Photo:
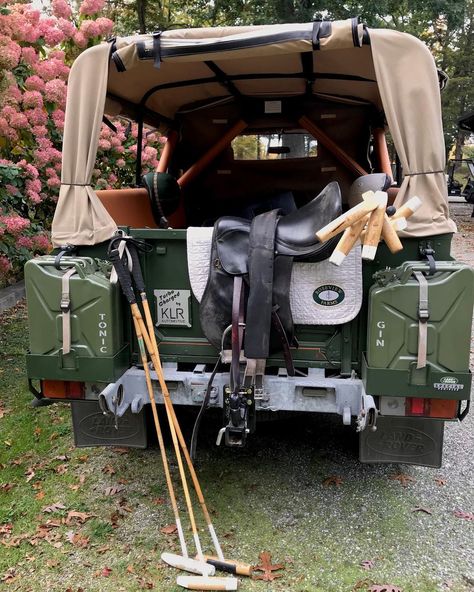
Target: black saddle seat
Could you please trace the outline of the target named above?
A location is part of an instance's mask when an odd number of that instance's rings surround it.
[[[321,244],[316,237],[316,232],[341,214],[342,208],[340,188],[337,182],[332,182],[325,187],[321,193],[310,202],[294,212],[279,218],[275,236],[275,255],[282,255],[292,257],[298,260],[320,261],[329,257],[337,242],[337,237]],[[247,274],[248,268],[249,237],[251,221],[233,216],[227,216],[219,219],[215,225],[215,238],[220,264],[227,273],[233,275]]]

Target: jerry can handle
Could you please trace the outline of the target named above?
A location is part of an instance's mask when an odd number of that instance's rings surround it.
[[[78,276],[82,279],[86,278],[86,273],[85,273],[87,265],[94,265],[94,260],[89,257],[85,257],[80,260],[76,258],[72,258],[68,261],[66,257],[61,258],[61,269],[65,271],[67,269],[74,267]],[[54,261],[47,261],[38,259],[34,262],[38,265],[47,267],[54,266]]]

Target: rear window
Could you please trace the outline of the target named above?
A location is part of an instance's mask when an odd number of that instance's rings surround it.
[[[247,134],[239,136],[232,141],[233,156],[235,160],[266,160],[289,159],[312,157],[317,156],[317,141],[309,134],[301,129],[289,132],[275,133]]]

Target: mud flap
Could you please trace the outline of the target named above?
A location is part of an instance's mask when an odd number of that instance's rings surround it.
[[[117,430],[115,426],[115,419],[113,415],[104,415],[100,409],[97,401],[77,401],[71,403],[71,409],[74,438],[76,447],[103,446],[123,446],[135,448],[147,448],[147,435],[145,415],[143,410],[136,414],[132,413],[129,408],[117,421]]]
[[[442,455],[444,431],[444,421],[432,419],[379,416],[377,420],[377,431],[364,430],[359,437],[359,460],[364,463],[400,463],[440,468],[442,461]]]

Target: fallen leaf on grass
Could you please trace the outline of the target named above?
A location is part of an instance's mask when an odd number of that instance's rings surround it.
[[[34,430],[34,436],[36,440],[38,440],[40,435],[41,435],[42,431],[43,430],[39,427],[36,427]]]
[[[163,505],[165,503],[165,499],[161,497],[157,497],[159,498],[154,498],[152,501],[153,504],[158,505]]]
[[[107,464],[109,465],[105,465],[102,469],[102,471],[104,474],[108,474],[112,475],[116,473],[115,469],[111,466],[113,465]]]
[[[59,565],[59,560],[55,559],[50,559],[46,561],[47,568],[48,567],[53,568]]]
[[[7,523],[3,524],[0,524],[0,536],[7,535],[11,534],[13,528],[13,524],[11,523]]]
[[[15,485],[14,483],[3,483],[1,484],[0,485],[0,490],[6,492],[10,491]]]
[[[161,532],[164,534],[168,535],[173,534],[177,532],[177,528],[176,524],[170,524],[161,528],[160,531]]]
[[[90,539],[89,537],[85,537],[80,533],[74,533],[73,531],[69,531],[66,533],[66,537],[69,542],[75,546],[81,548],[85,548],[89,545]]]
[[[468,512],[463,511],[458,509],[453,512],[453,513],[455,517],[470,521],[474,521],[474,513]]]
[[[69,511],[65,521],[65,524],[69,525],[74,522],[79,522],[77,523],[82,524],[90,518],[96,516],[93,514],[89,514],[85,512],[71,511]]]
[[[101,570],[100,575],[104,577],[109,577],[112,571],[112,569],[106,566]]]
[[[55,471],[58,475],[62,475],[68,472],[68,465],[66,464],[61,464],[56,467],[55,466]]]
[[[373,560],[363,560],[360,564],[363,569],[368,570],[372,569],[374,567],[375,563],[375,561]]]
[[[78,589],[74,589],[70,587],[68,587],[65,592],[84,592],[84,589],[81,587],[76,588]]]
[[[415,512],[420,512],[425,513],[429,515],[432,515],[433,513],[431,510],[425,507],[420,506],[416,506],[418,507],[414,507],[411,511],[414,513]]]
[[[86,476],[84,475],[80,475],[79,478],[79,483],[75,484],[71,484],[68,486],[72,491],[76,491],[84,484]]]
[[[122,455],[127,454],[129,453],[129,449],[124,447],[112,447],[111,450],[116,453]]]
[[[16,569],[12,567],[8,569],[2,577],[0,581],[1,581],[7,584],[11,584],[17,577],[16,573]]]
[[[89,459],[89,455],[80,455],[82,456],[78,456],[78,461],[81,463],[85,463]]]
[[[42,490],[41,490],[35,495],[35,499],[40,500],[44,498],[45,496],[45,492]]]
[[[373,585],[368,588],[369,592],[403,592],[401,588],[392,584],[384,584],[382,585]]]
[[[44,508],[43,508],[42,512],[45,513],[52,513],[64,510],[66,509],[66,506],[61,503],[58,502]]]
[[[143,578],[139,578],[138,581],[141,588],[144,589],[150,590],[154,589],[154,585],[152,582],[148,582]]]
[[[403,473],[399,473],[399,474],[390,475],[389,479],[399,481],[400,483],[403,487],[407,487],[410,482],[415,482],[416,480],[412,477],[408,475]]]
[[[32,467],[28,468],[26,472],[25,471],[26,481],[27,483],[31,481],[35,476],[35,472]]]
[[[107,496],[111,496],[115,495],[120,492],[124,490],[124,487],[119,485],[115,486],[107,487],[105,491],[105,495]]]
[[[128,565],[126,569],[127,572],[131,574],[134,574],[135,573],[134,566],[132,565]]]
[[[272,581],[277,578],[282,577],[282,574],[277,574],[272,572],[279,570],[285,569],[284,564],[272,564],[271,553],[266,551],[259,553],[260,563],[254,567],[254,571],[262,571],[263,575],[253,576],[253,579],[267,581]]]
[[[111,549],[109,545],[102,545],[102,546],[97,548],[96,551],[99,554],[103,554]]]
[[[62,461],[66,461],[66,462],[70,460],[69,457],[65,454],[63,455],[59,455],[55,457],[54,456],[54,460]]]
[[[343,482],[342,478],[341,478],[337,476],[331,476],[327,478],[322,482],[323,486],[329,487],[330,486],[334,486],[339,487]]]
[[[363,579],[365,580],[360,580],[356,583],[352,589],[352,592],[357,592],[363,589],[367,589],[367,587],[373,585],[373,580],[367,579]]]
[[[435,477],[434,479],[435,483],[439,486],[444,486],[447,484],[447,480],[443,477]]]

